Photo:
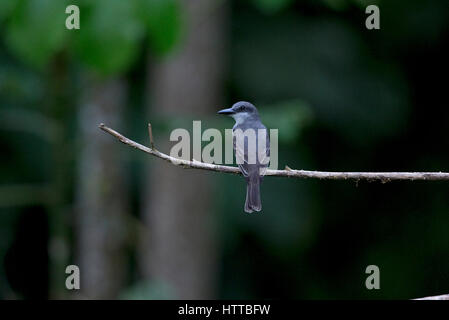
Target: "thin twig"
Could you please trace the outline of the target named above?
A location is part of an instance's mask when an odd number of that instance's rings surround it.
[[[150,123],[148,123],[148,127],[150,142],[152,150],[153,149],[155,149],[154,144],[152,129],[152,127]]]
[[[329,172],[319,171],[297,170],[286,167],[286,170],[267,170],[265,175],[270,176],[276,176],[302,178],[310,178],[330,180],[353,180],[357,181],[361,180],[376,181],[380,181],[384,183],[395,180],[408,180],[412,181],[423,180],[428,181],[449,180],[449,173],[445,172]],[[113,136],[123,143],[176,165],[185,168],[199,169],[204,170],[237,174],[241,174],[240,170],[236,167],[227,166],[212,164],[196,161],[192,161],[175,158],[158,151],[153,148],[149,148],[127,138],[116,131],[100,123],[99,128]]]

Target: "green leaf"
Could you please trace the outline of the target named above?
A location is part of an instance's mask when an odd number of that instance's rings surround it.
[[[96,0],[92,5],[81,12],[80,29],[75,37],[75,45],[77,53],[82,61],[91,68],[102,74],[106,75],[123,72],[129,68],[137,56],[140,46],[140,42],[143,36],[143,26],[140,21],[136,18],[136,2],[132,1],[114,0]]]
[[[27,63],[37,67],[41,67],[47,64],[52,56],[63,47],[65,38],[68,30],[65,27],[66,13],[65,15],[66,0],[21,0],[13,12],[6,31],[6,42],[11,51],[17,55]]]
[[[161,55],[168,53],[169,51],[173,49],[179,38],[181,29],[181,9],[178,0],[141,0],[141,5],[140,16],[145,25],[147,30],[151,48],[156,54]]]
[[[0,3],[0,22],[8,16],[13,10],[17,4],[17,0],[1,0]]]

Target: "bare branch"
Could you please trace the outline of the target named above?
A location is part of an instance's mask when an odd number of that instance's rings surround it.
[[[276,176],[302,178],[310,178],[330,180],[353,180],[357,181],[361,180],[376,181],[380,181],[384,183],[395,180],[408,180],[412,181],[423,180],[428,181],[449,180],[449,173],[445,172],[331,172],[319,171],[297,170],[292,169],[286,166],[286,170],[267,170],[265,176]],[[123,143],[176,165],[185,168],[199,169],[204,170],[237,174],[241,174],[240,170],[236,167],[226,166],[206,163],[195,160],[191,161],[179,159],[155,150],[152,138],[151,126],[149,123],[150,140],[153,148],[149,148],[127,138],[116,131],[100,123],[99,128],[113,136]]]
[[[225,166],[205,163],[194,160],[195,161],[189,161],[172,157],[159,151],[142,145],[134,141],[127,138],[116,131],[108,127],[101,123],[98,127],[102,130],[110,134],[116,138],[121,142],[135,148],[169,162],[176,166],[180,166],[184,168],[190,168],[221,172],[229,173],[240,174],[239,168],[235,167]]]
[[[449,300],[449,294],[444,294],[446,295],[432,296],[422,298],[412,299],[415,300]]]

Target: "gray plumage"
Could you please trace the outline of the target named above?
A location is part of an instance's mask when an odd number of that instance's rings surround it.
[[[222,110],[217,113],[221,114],[225,114],[234,118],[236,122],[233,128],[233,141],[236,158],[240,157],[242,163],[238,163],[239,168],[243,175],[247,183],[247,188],[245,205],[244,210],[248,213],[255,211],[261,211],[262,207],[260,192],[260,185],[267,168],[270,154],[270,144],[268,131],[261,121],[257,110],[255,106],[248,102],[237,102],[231,108]],[[244,132],[251,128],[255,133],[255,144],[252,140],[253,145],[248,145],[249,141],[248,136],[242,136],[240,142],[237,142],[239,129]],[[265,141],[258,141],[261,136],[265,136]],[[261,130],[259,136],[258,131]]]

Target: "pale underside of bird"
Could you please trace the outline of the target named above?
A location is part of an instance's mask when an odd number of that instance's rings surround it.
[[[247,102],[238,102],[230,108],[219,111],[220,114],[225,114],[233,117],[236,122],[233,128],[233,143],[236,160],[239,168],[247,183],[246,199],[244,209],[248,213],[261,211],[262,207],[260,192],[260,185],[268,166],[270,154],[270,145],[268,131],[260,120],[257,110],[253,105]]]

